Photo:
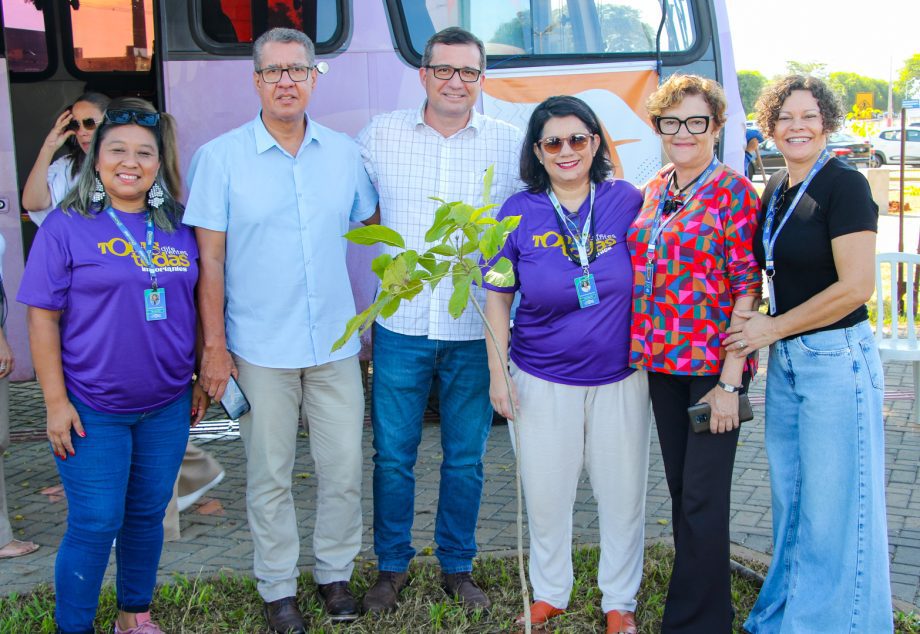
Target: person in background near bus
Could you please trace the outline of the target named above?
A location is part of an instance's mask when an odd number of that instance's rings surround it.
[[[9,421],[9,379],[14,367],[13,353],[2,330],[8,310],[7,299],[2,280],[2,262],[6,246],[5,239],[0,234],[0,559],[12,558],[30,554],[38,549],[39,545],[32,542],[15,539],[8,515],[3,464],[3,455],[10,446]]]
[[[376,222],[377,195],[364,169],[355,141],[308,118],[305,113],[318,77],[313,42],[300,31],[278,27],[262,34],[253,45],[255,86],[262,108],[256,119],[205,144],[193,158],[187,223],[195,226],[203,258],[199,293],[205,343],[201,374],[203,386],[218,400],[231,376],[236,377],[252,408],[239,421],[247,459],[247,513],[254,544],[254,570],[271,632],[305,632],[307,627],[296,601],[300,542],[292,489],[292,480],[300,416],[308,426],[318,482],[313,548],[316,561],[314,575],[325,610],[333,621],[351,621],[359,615],[348,585],[362,540],[361,478],[364,398],[356,338],[334,353],[329,351],[355,312],[345,260],[348,222]]]
[[[648,370],[650,394],[671,498],[675,557],[663,618],[662,633],[731,633],[734,614],[731,601],[729,519],[733,467],[739,431],[739,398],[757,367],[752,360],[725,354],[720,344],[740,310],[751,310],[760,291],[760,276],[751,245],[756,226],[757,196],[749,180],[718,161],[713,148],[725,120],[726,96],[717,82],[695,75],[673,75],[649,97],[646,108],[671,163],[646,185],[644,205],[628,235],[635,277],[630,362],[635,368]],[[706,402],[711,408],[710,431],[692,432],[687,407]]]
[[[530,532],[530,575],[535,601],[531,609],[532,624],[538,625],[565,611],[573,588],[572,549],[572,511],[583,465],[588,469],[599,512],[601,553],[598,574],[607,633],[635,633],[636,596],[641,581],[644,544],[644,512],[651,418],[646,371],[629,368],[629,332],[633,276],[625,236],[642,203],[642,194],[624,180],[610,180],[612,165],[598,117],[585,103],[573,96],[547,98],[531,115],[520,156],[520,173],[529,190],[512,195],[503,206],[498,218],[521,215],[521,224],[509,237],[501,254],[512,262],[516,285],[503,288],[487,284],[486,315],[502,350],[487,345],[491,375],[490,397],[495,410],[519,428],[520,444],[516,449],[520,464]],[[510,308],[516,291],[521,294],[510,345],[512,385],[509,393],[503,369],[508,367]],[[518,420],[512,422],[511,401],[515,402]]]
[[[891,632],[893,628],[886,521],[884,423],[883,414],[884,374],[865,305],[874,291],[874,265],[878,212],[865,177],[826,151],[827,135],[838,129],[845,112],[834,92],[822,80],[792,74],[768,87],[758,102],[758,123],[784,156],[787,168],[772,176],[764,191],[760,227],[754,241],[755,254],[769,281],[769,315],[753,312],[742,314],[749,319],[733,326],[723,346],[736,357],[769,345],[770,351],[766,391],[765,444],[769,459],[773,517],[773,554],[771,567],[744,628],[753,634],[784,632]]]
[[[746,144],[745,148],[744,159],[745,175],[752,180],[758,167],[759,155],[758,148],[760,144],[764,142],[764,138],[760,130],[755,127],[745,127],[745,140]]]
[[[179,190],[174,120],[142,99],[124,98],[110,103],[86,156],[78,181],[39,230],[17,296],[27,307],[33,361],[46,404],[49,440],[68,501],[67,528],[55,562],[56,625],[62,633],[91,633],[102,581],[114,538],[118,572],[116,633],[154,634],[161,631],[148,617],[163,540],[163,520],[192,424],[199,422],[209,404],[206,393],[191,381],[195,365],[197,323],[195,301],[198,253],[193,232],[181,224],[183,210],[173,194]],[[161,304],[152,306],[149,296],[158,293]]]
[[[70,190],[76,181],[89,148],[96,128],[102,121],[103,114],[110,101],[109,97],[95,92],[85,92],[60,114],[44,141],[23,189],[22,206],[36,225],[41,225],[44,220]],[[55,154],[66,144],[68,151],[54,161]]]
[[[415,489],[413,471],[422,434],[422,421],[433,380],[438,378],[441,442],[443,457],[435,534],[445,589],[471,609],[490,607],[490,601],[470,575],[476,550],[475,534],[483,484],[483,457],[493,415],[488,393],[489,379],[482,320],[470,309],[455,321],[447,311],[453,284],[444,282],[433,291],[427,288],[390,318],[378,320],[373,329],[374,381],[372,395],[372,416],[374,436],[374,544],[380,575],[363,600],[364,611],[379,612],[395,609],[399,593],[406,584],[408,566],[415,553],[411,545]],[[438,204],[428,196],[480,205],[484,171],[492,164],[495,168],[490,200],[500,204],[519,188],[517,163],[522,135],[517,128],[474,111],[474,106],[480,95],[486,63],[484,44],[470,32],[453,26],[431,36],[424,49],[419,76],[428,98],[419,108],[377,115],[358,136],[366,169],[381,195],[380,206],[382,223],[402,233],[408,248],[425,250],[425,231],[430,227]],[[484,291],[474,288],[480,302],[484,302]]]

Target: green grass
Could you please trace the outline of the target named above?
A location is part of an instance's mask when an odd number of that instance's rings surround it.
[[[476,563],[474,576],[493,600],[493,609],[487,614],[480,612],[469,613],[446,596],[440,587],[439,570],[435,564],[425,563],[414,565],[398,611],[382,617],[363,617],[352,625],[335,627],[326,622],[310,575],[301,575],[298,598],[312,632],[354,634],[426,633],[430,632],[471,633],[511,632],[514,618],[521,610],[517,579],[516,558],[484,558]],[[235,633],[246,634],[265,631],[260,599],[253,579],[240,575],[223,575],[210,579],[177,576],[169,584],[158,587],[151,611],[165,632],[199,634]],[[575,583],[571,604],[566,614],[553,620],[551,629],[534,631],[579,634],[601,631],[600,593],[596,586],[598,550],[595,546],[575,550]],[[0,631],[4,634],[53,633],[53,592],[44,586],[27,595],[13,595],[0,599]],[[647,549],[637,617],[640,632],[655,632],[659,629],[673,554],[671,548],[658,544]],[[732,587],[733,601],[737,614],[734,632],[740,632],[740,626],[754,602],[758,589],[754,583],[733,574]],[[96,623],[97,632],[111,632],[115,611],[114,590],[108,585],[103,591]],[[374,565],[366,562],[358,565],[353,578],[352,589],[360,598],[375,577]],[[898,634],[920,634],[920,616],[897,614],[896,619]],[[744,562],[762,574],[766,570],[758,563]]]

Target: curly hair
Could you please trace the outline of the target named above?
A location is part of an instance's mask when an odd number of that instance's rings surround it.
[[[699,95],[703,97],[710,109],[713,123],[720,128],[726,123],[726,117],[727,99],[721,86],[714,80],[697,75],[689,74],[675,74],[668,78],[647,100],[646,107],[652,124],[665,110],[679,105],[687,95]]]
[[[823,132],[832,133],[838,129],[845,114],[843,107],[837,94],[822,80],[811,76],[789,75],[765,87],[759,96],[756,106],[756,121],[762,132],[769,137],[773,137],[776,123],[783,105],[793,91],[802,90],[809,91],[817,101],[822,118]]]

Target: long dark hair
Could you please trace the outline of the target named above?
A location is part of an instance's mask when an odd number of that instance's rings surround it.
[[[178,170],[179,160],[178,156],[175,119],[166,113],[160,113],[159,122],[156,128],[150,128],[157,140],[160,164],[155,180],[164,192],[164,203],[158,208],[149,208],[155,224],[164,231],[173,232],[181,222],[185,208],[178,202],[177,197],[181,192],[181,182]],[[91,198],[95,189],[96,173],[95,165],[100,145],[110,131],[122,125],[133,125],[133,123],[119,124],[104,119],[102,124],[98,127],[76,183],[60,203],[61,209],[67,212],[72,210],[86,217],[91,217],[103,210],[111,203],[107,194],[101,203],[94,203]],[[114,99],[109,106],[109,110],[130,110],[153,113],[157,112],[156,108],[144,99],[132,97]]]
[[[575,116],[583,122],[590,133],[599,136],[599,147],[593,158],[589,173],[589,179],[597,184],[608,179],[613,167],[609,157],[609,150],[598,117],[586,103],[577,97],[569,96],[553,96],[540,103],[531,115],[521,150],[520,165],[520,177],[531,193],[545,192],[550,186],[549,175],[535,154],[536,143],[540,140],[544,126],[549,119],[556,117]]]
[[[79,144],[75,134],[69,137],[65,143],[66,150],[64,156],[70,157],[71,163],[71,177],[76,177],[81,169],[86,156]],[[85,102],[94,105],[100,112],[104,112],[111,101],[109,97],[103,94],[96,92],[87,91],[82,94],[64,110],[71,110],[78,102]]]

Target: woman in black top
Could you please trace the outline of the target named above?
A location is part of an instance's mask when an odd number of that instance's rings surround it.
[[[773,176],[764,191],[761,220],[754,242],[755,255],[766,273],[770,313],[746,312],[747,322],[733,326],[724,344],[737,357],[770,345],[766,403],[766,444],[770,465],[773,506],[773,561],[759,597],[744,627],[752,634],[783,632],[892,632],[884,484],[883,373],[865,305],[874,288],[874,260],[878,210],[863,176],[827,152],[826,136],[838,128],[843,112],[835,96],[820,79],[791,75],[768,88],[758,102],[758,123],[783,154],[788,168]]]

